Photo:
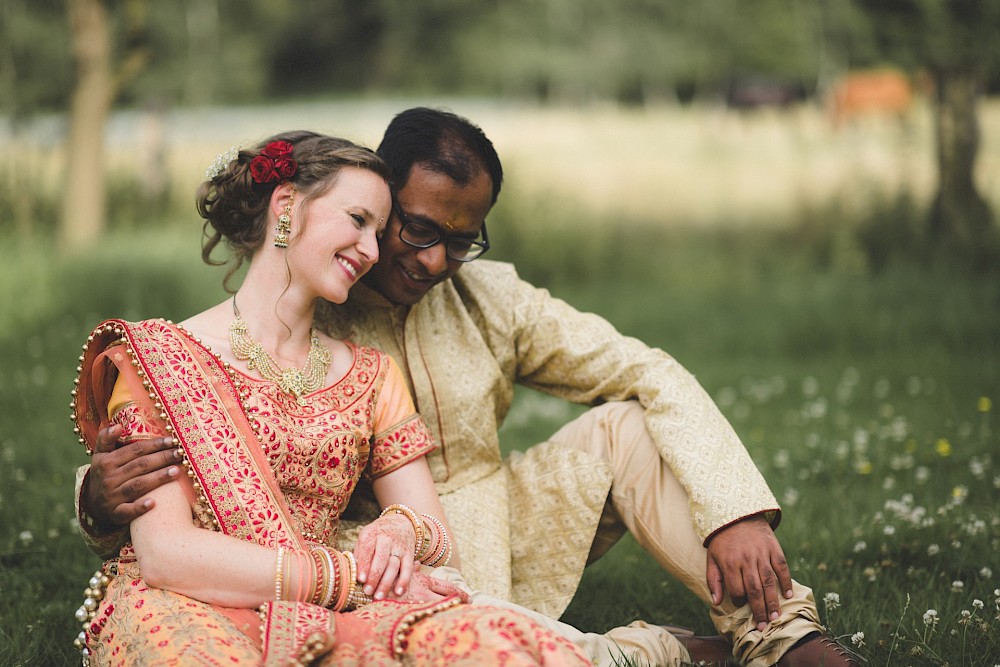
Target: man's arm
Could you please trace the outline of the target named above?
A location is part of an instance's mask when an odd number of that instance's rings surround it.
[[[719,604],[727,592],[738,606],[748,601],[759,628],[776,615],[779,600],[792,586],[785,557],[768,521],[776,521],[778,505],[751,458],[725,417],[693,376],[668,354],[618,332],[603,318],[579,311],[520,280],[505,286],[514,296],[508,312],[516,313],[517,380],[538,390],[580,403],[594,405],[607,401],[638,400],[644,409],[646,425],[665,461],[688,493],[693,524],[708,550],[707,582],[714,601]]]
[[[121,432],[119,425],[100,430],[89,469],[79,491],[79,507],[83,527],[92,537],[100,537],[119,530],[154,506],[154,500],[145,497],[150,491],[178,478],[180,454],[170,436],[136,441],[119,447],[118,438]]]

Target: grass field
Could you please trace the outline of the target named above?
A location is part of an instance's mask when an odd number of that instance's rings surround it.
[[[813,587],[825,624],[871,665],[1000,665],[1000,439],[1000,270],[973,272],[914,258],[894,258],[876,272],[860,232],[875,223],[896,222],[890,229],[912,229],[919,221],[892,194],[904,186],[918,207],[927,198],[929,145],[919,116],[907,135],[880,124],[839,139],[821,131],[815,116],[737,118],[676,112],[657,118],[604,110],[585,115],[541,111],[518,118],[510,108],[457,107],[493,134],[509,172],[508,187],[490,223],[496,258],[516,259],[522,274],[581,308],[602,313],[624,332],[666,349],[696,374],[731,420],[785,509],[778,533],[797,579]],[[42,242],[11,242],[0,249],[0,583],[0,665],[73,665],[74,612],[97,562],[76,536],[72,500],[73,470],[86,459],[72,437],[68,403],[80,347],[92,324],[107,316],[179,318],[222,299],[221,270],[200,266],[194,215],[176,214],[172,222],[121,229],[85,253],[55,256]],[[639,619],[711,629],[701,605],[671,580],[628,537],[590,570],[564,619],[590,631]],[[517,449],[541,440],[580,409],[525,391],[503,428],[504,445]],[[187,145],[170,153],[171,169],[196,171],[177,183],[185,201],[217,147]],[[983,190],[995,195],[1000,135],[984,124]],[[351,110],[340,114],[351,134],[373,142],[378,135]],[[560,162],[552,154],[560,145],[573,153]],[[281,128],[253,126],[252,137]]]

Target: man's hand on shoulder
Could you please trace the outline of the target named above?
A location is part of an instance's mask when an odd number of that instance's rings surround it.
[[[757,629],[763,630],[768,622],[778,617],[781,597],[791,597],[792,579],[783,551],[767,521],[760,514],[742,520],[720,529],[711,538],[707,547],[707,582],[714,605],[721,604],[727,592],[735,605],[740,606],[749,603]]]
[[[170,436],[137,441],[119,446],[118,440],[121,428],[116,425],[100,430],[92,457],[90,470],[81,493],[81,510],[93,519],[97,532],[110,532],[127,524],[153,507],[153,501],[143,496],[158,487],[177,478],[180,473],[179,462],[180,456]]]

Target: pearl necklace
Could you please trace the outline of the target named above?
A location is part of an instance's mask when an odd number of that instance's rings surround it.
[[[281,390],[294,396],[300,405],[305,405],[304,395],[315,391],[322,387],[332,361],[331,351],[321,343],[314,328],[310,332],[310,347],[304,369],[290,368],[282,369],[259,343],[250,336],[247,324],[242,318],[234,294],[233,305],[235,319],[230,326],[229,331],[231,349],[236,358],[242,361],[247,361],[248,370],[256,371],[266,380],[276,383]]]

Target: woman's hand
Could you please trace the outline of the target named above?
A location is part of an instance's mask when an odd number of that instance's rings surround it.
[[[471,597],[463,590],[449,581],[431,576],[420,571],[415,571],[412,577],[408,592],[404,595],[394,597],[402,601],[415,602],[436,602],[457,594],[463,602],[467,603],[471,602]]]
[[[383,599],[391,593],[393,597],[402,599],[407,594],[415,568],[414,556],[416,543],[415,530],[407,517],[397,513],[389,513],[361,529],[354,553],[358,566],[358,582],[364,584],[363,591],[378,600]]]

